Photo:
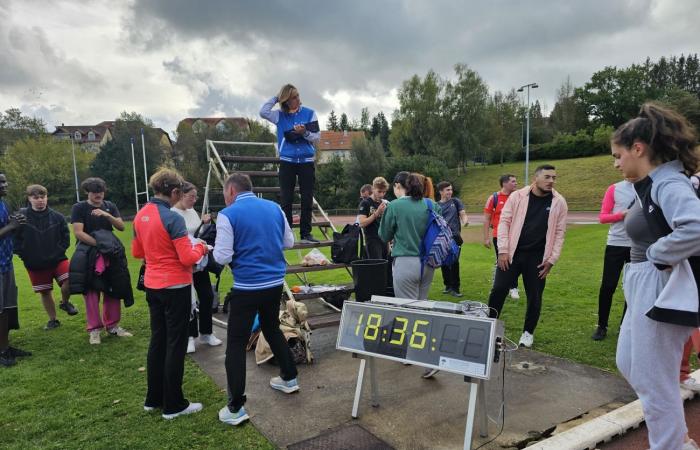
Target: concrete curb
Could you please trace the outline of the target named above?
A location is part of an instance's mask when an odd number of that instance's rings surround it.
[[[623,434],[629,430],[638,428],[644,419],[640,401],[637,400],[601,416],[527,447],[527,449],[538,450],[593,450],[600,443],[609,441],[614,437]],[[695,393],[689,390],[680,388],[682,397],[684,401],[693,397]],[[700,379],[700,370],[697,370],[690,375],[696,379]]]

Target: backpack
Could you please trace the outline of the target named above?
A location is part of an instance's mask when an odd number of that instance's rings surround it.
[[[333,242],[331,246],[331,258],[334,263],[348,264],[356,260],[360,259],[359,252],[361,237],[361,231],[358,224],[347,224],[340,233],[336,232],[333,233]]]
[[[428,199],[424,199],[427,208],[428,218],[428,223],[422,240],[420,245],[421,259],[422,266],[426,265],[435,268],[445,265],[452,265],[459,257],[460,248],[453,238],[452,232],[444,218],[433,210],[433,203]]]
[[[493,194],[492,201],[492,208],[493,212],[496,212],[498,203],[498,192],[494,192]]]

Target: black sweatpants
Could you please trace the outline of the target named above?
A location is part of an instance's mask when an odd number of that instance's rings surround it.
[[[497,239],[495,236],[493,239],[493,245],[496,255],[496,261],[498,261],[498,250]],[[513,282],[510,289],[517,289],[518,287],[518,278],[516,277]]]
[[[454,263],[450,265],[445,265],[441,266],[441,270],[445,287],[447,289],[451,289],[456,292],[460,292],[460,286],[459,257]],[[461,251],[461,244],[460,249]]]
[[[231,299],[229,305],[226,354],[225,363],[229,396],[229,410],[236,413],[244,404],[246,400],[245,392],[246,372],[246,352],[245,348],[250,336],[255,314],[258,313],[262,332],[272,351],[280,368],[280,374],[283,380],[288,381],[297,377],[297,370],[291,352],[279,327],[280,300],[282,293],[282,286],[256,291],[243,291],[234,289],[231,293]]]
[[[188,337],[188,324],[190,315],[191,297],[191,286],[174,289],[146,289],[146,298],[149,306],[150,314],[151,338],[148,351],[147,362],[147,382],[148,388],[145,402],[145,406],[162,407],[163,414],[170,414],[182,411],[189,405],[182,392],[182,384],[184,369],[184,360],[186,352]]]
[[[499,317],[509,290],[518,276],[522,275],[525,290],[527,298],[527,307],[523,330],[533,334],[539,319],[542,301],[542,296],[546,280],[541,279],[537,276],[541,269],[536,268],[542,263],[543,251],[525,252],[516,251],[512,262],[506,271],[497,268],[492,289],[489,298],[490,317]]]
[[[602,280],[599,292],[598,307],[598,326],[607,328],[614,293],[615,293],[624,264],[630,262],[630,247],[616,246],[607,245],[605,251]]]
[[[194,314],[189,323],[189,336],[196,337],[200,334],[212,334],[212,305],[214,296],[210,278],[207,270],[197,272],[193,273],[193,283],[199,302],[199,312]]]
[[[300,234],[302,238],[311,233],[311,219],[313,196],[313,192],[315,181],[315,168],[314,163],[293,163],[281,161],[279,166],[280,200],[280,204],[291,228],[293,223],[292,214],[292,208],[294,196],[294,190],[298,179],[301,201]]]

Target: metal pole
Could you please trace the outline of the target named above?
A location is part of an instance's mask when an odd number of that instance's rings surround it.
[[[135,201],[136,211],[138,211],[139,207],[138,196],[137,179],[135,167],[135,158],[134,145],[134,141],[133,137],[131,137],[130,142],[131,147],[132,165],[133,172]]]
[[[530,97],[530,84],[527,87],[527,114],[526,137],[526,147],[525,170],[525,186],[529,185],[529,147],[530,125],[529,107]]]
[[[147,170],[146,159],[145,143],[144,136],[144,130],[145,129],[141,128],[141,134],[142,148],[143,160],[144,172],[145,188],[146,200],[149,201],[148,180]]]
[[[76,160],[75,153],[74,142],[73,137],[70,137],[72,149],[72,156],[74,175],[75,185],[76,197],[76,201],[80,203],[79,192],[79,188],[77,170]]]

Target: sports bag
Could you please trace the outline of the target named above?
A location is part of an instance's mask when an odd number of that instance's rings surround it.
[[[348,264],[356,260],[360,259],[360,252],[359,252],[361,236],[361,231],[359,225],[355,224],[347,224],[340,233],[334,232],[333,235],[333,242],[331,246],[331,258],[334,263],[341,263]]]
[[[424,199],[427,208],[428,218],[428,223],[420,246],[422,266],[428,265],[429,267],[436,268],[445,265],[451,265],[459,258],[459,247],[453,238],[452,232],[444,218],[433,210],[433,203],[428,199]]]

